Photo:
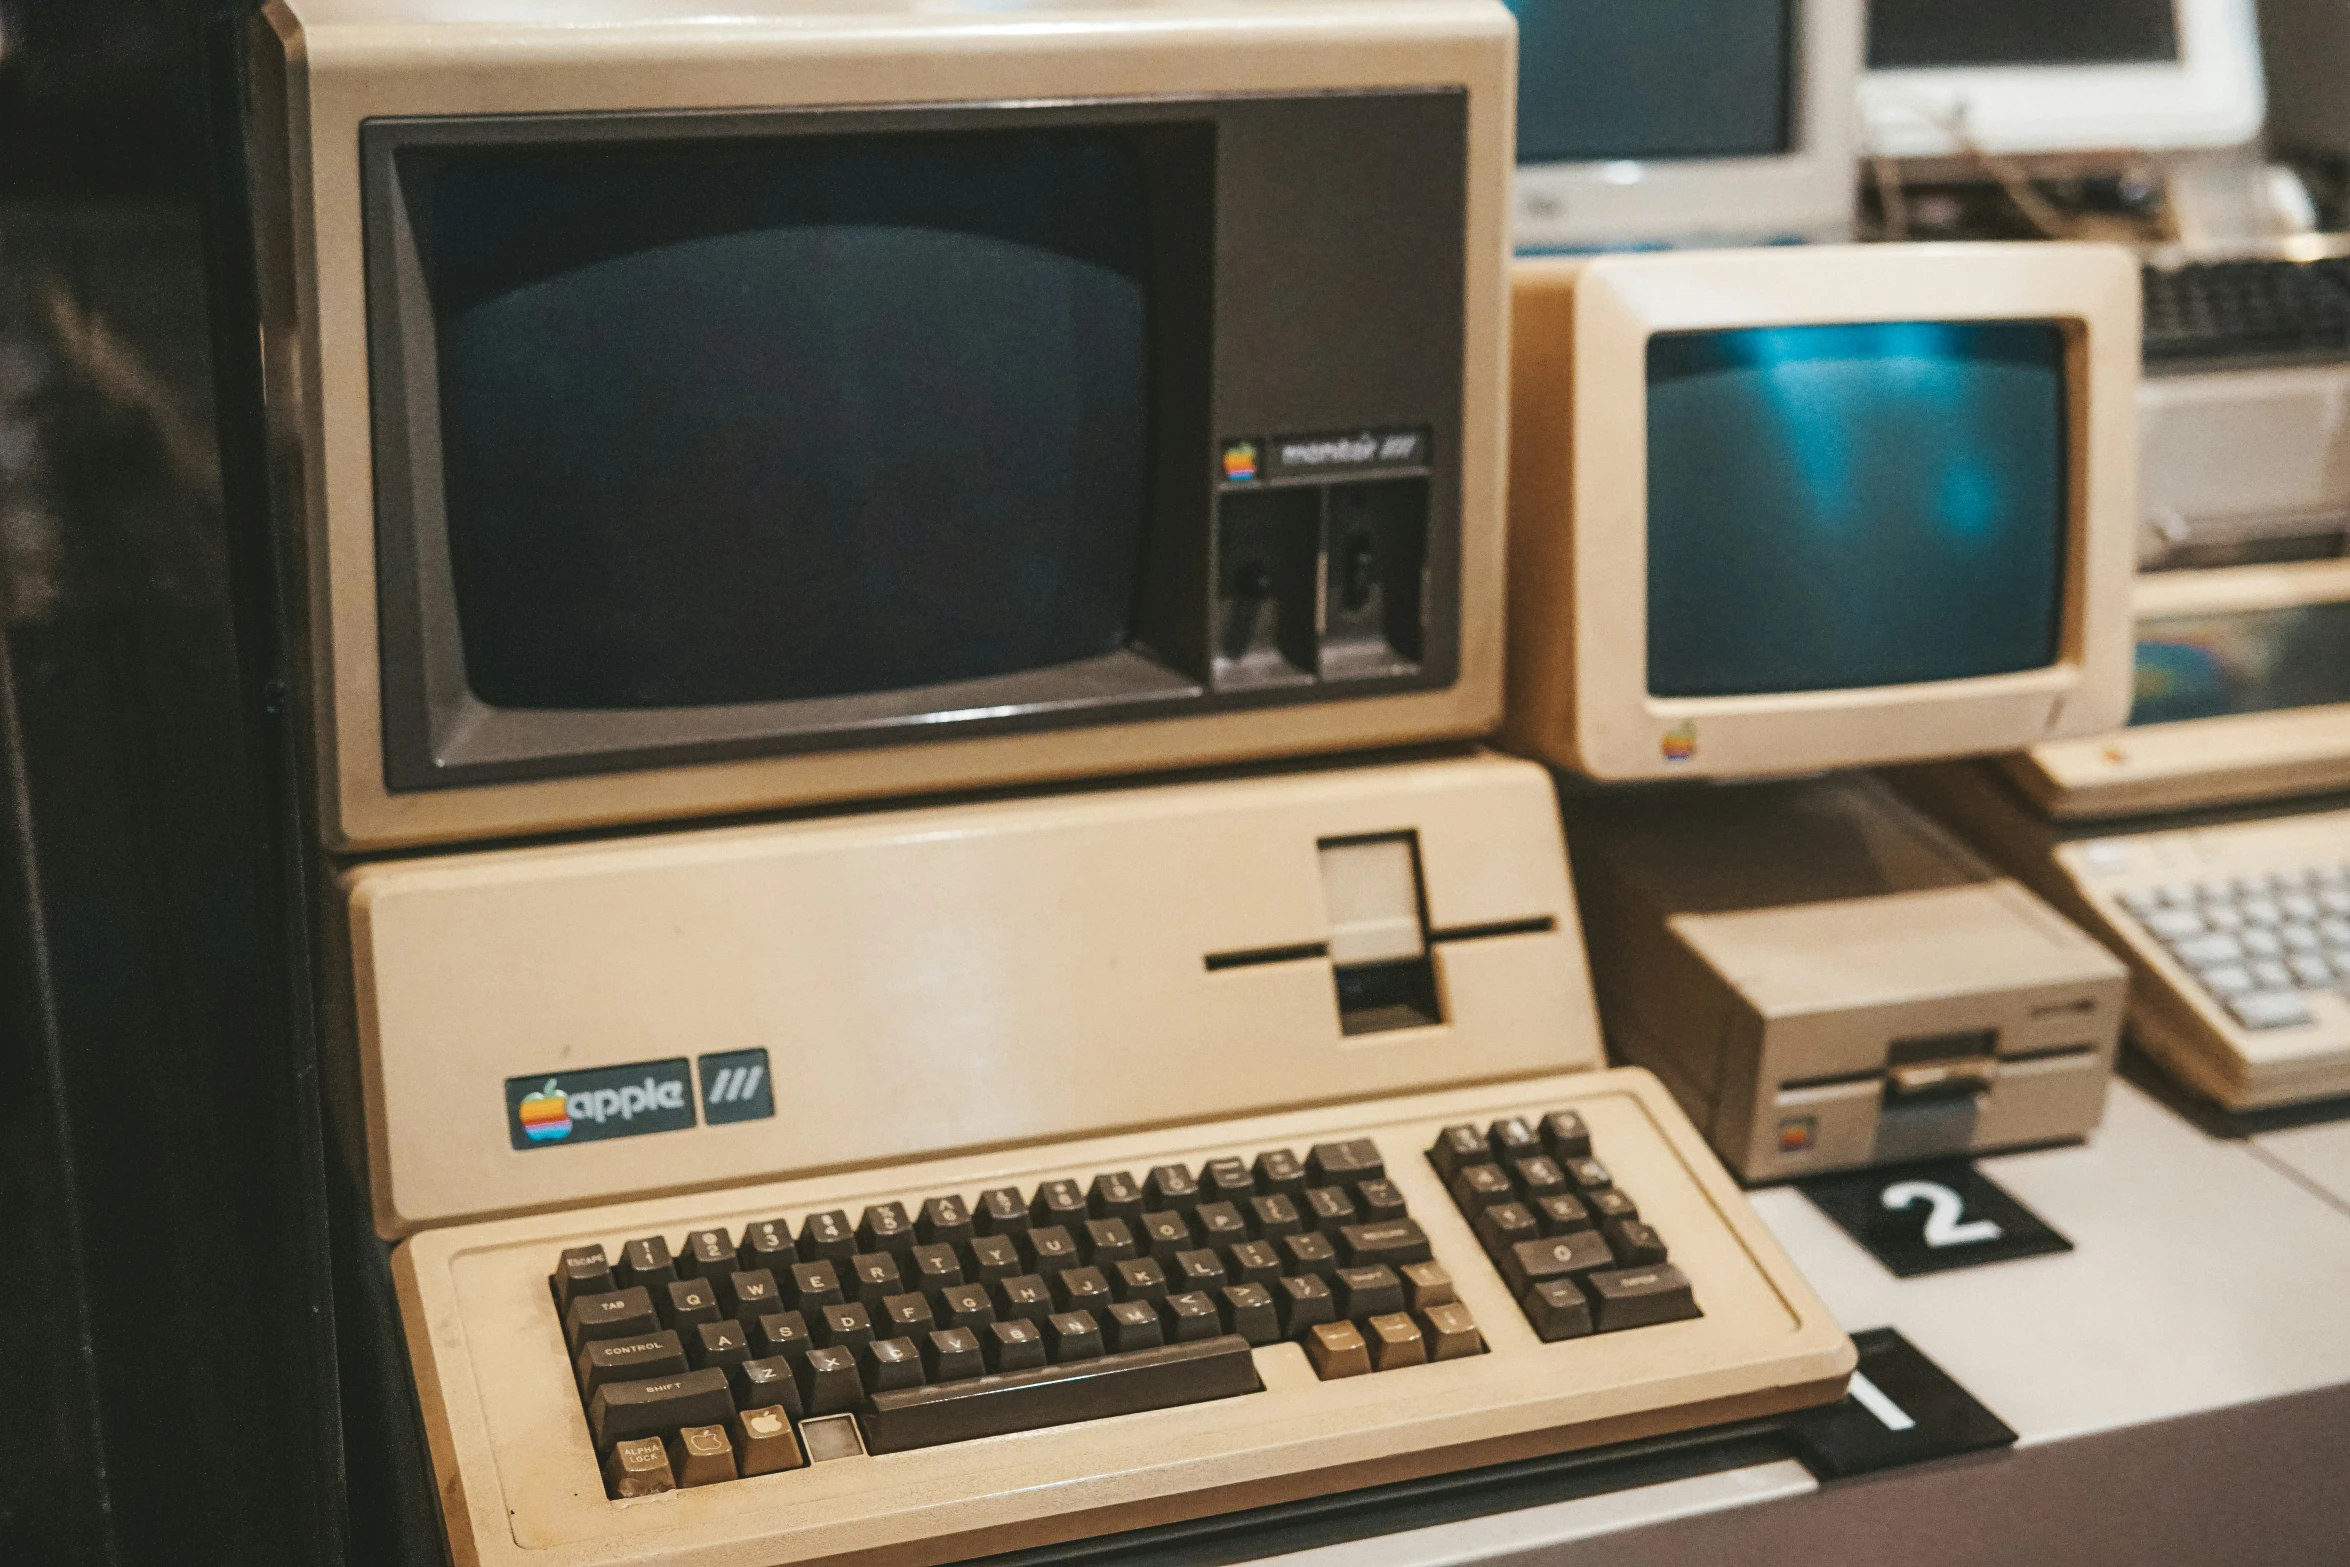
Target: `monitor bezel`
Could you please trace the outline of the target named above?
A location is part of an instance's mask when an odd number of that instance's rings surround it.
[[[1513,480],[1513,632],[1509,732],[1543,755],[1600,780],[1767,776],[1986,753],[2117,727],[2127,714],[2132,672],[2129,590],[2134,567],[2139,283],[2135,261],[2119,247],[2060,244],[1958,244],[1648,255],[1517,264],[1520,384],[1514,443],[1558,442],[1570,456],[1563,482],[1522,467]],[[1728,697],[1658,698],[1647,685],[1646,346],[1659,333],[1747,327],[1917,321],[2056,321],[2066,332],[2069,515],[2058,657],[2043,669],[1934,683]],[[1528,294],[1564,293],[1563,308],[1529,309]]]
[[[1789,147],[1785,152],[1756,157],[1520,163],[1513,181],[1513,228],[1518,252],[1583,251],[1633,245],[1847,240],[1852,236],[1858,130],[1853,97],[1863,58],[1863,0],[1785,0],[1794,13],[1788,111]]]
[[[1893,158],[1952,157],[1975,151],[1996,155],[2150,152],[2233,147],[2259,136],[2266,108],[2255,0],[2175,0],[2180,54],[2176,62],[1948,67],[1862,71],[1858,92],[1865,152]],[[1966,140],[1952,134],[1953,115],[1964,114]]]

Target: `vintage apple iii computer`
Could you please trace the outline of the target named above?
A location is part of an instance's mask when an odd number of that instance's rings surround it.
[[[1792,1408],[1837,1397],[1854,1353],[1659,1084],[1602,1062],[1551,786],[1542,769],[1472,747],[1500,719],[1511,19],[1493,0],[1068,7],[614,3],[546,10],[480,0],[280,0],[255,24],[250,82],[268,390],[327,905],[339,1137],[388,1258],[439,1523],[458,1562],[940,1562]]]
[[[1855,90],[1862,59],[1862,0],[1685,0],[1668,6],[1603,0],[1510,0],[1520,26],[1514,234],[1520,250],[1593,250],[1634,246],[1840,240],[1851,238],[1857,154]]]
[[[2081,1136],[2099,1116],[2125,995],[2123,970],[2054,912],[1865,776],[1737,783],[1993,749],[2111,727],[2127,703],[2136,268],[2123,251],[2087,246],[1881,246],[1518,262],[1516,276],[1509,743],[1588,780],[1561,789],[1601,1011],[1614,1050],[1664,1078],[1732,1166],[1753,1180]]]

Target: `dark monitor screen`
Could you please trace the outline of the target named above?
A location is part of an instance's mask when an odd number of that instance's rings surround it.
[[[2134,701],[2129,722],[2134,726],[2350,703],[2350,602],[2332,601],[2284,607],[2148,619],[2138,626]]]
[[[1519,21],[1518,160],[1525,163],[1771,156],[1789,151],[1794,0],[1508,0]]]
[[[450,560],[466,673],[475,695],[502,709],[589,709],[752,703],[884,691],[1028,671],[1097,657],[1125,647],[1145,547],[1150,313],[1139,167],[1110,134],[1038,132],[588,146],[459,156],[440,169],[417,206],[435,317]]]
[[[2174,0],[1869,0],[1867,64],[1871,69],[2143,63],[2177,61],[2180,48]]]
[[[2027,671],[2052,665],[2059,649],[2069,510],[2065,331],[2053,322],[1814,325],[1658,334],[1648,345],[1648,691],[1659,697],[1704,697],[1883,687]]]

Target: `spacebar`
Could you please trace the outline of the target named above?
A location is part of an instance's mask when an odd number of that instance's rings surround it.
[[[874,1393],[856,1411],[868,1453],[880,1454],[1222,1398],[1261,1390],[1246,1339],[1228,1335],[1062,1364],[935,1385]]]

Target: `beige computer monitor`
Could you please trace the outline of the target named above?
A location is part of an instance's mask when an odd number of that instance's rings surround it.
[[[1765,776],[1995,751],[2114,728],[2128,711],[2131,674],[2130,584],[2135,534],[2135,404],[2139,325],[2136,263],[2118,248],[2049,244],[1835,247],[1518,261],[1514,274],[1510,675],[1506,737],[1514,748],[1600,780]],[[1658,334],[1811,324],[2052,323],[2061,333],[2064,510],[2053,655],[2044,666],[1899,684],[1680,696],[1652,695],[1649,649],[1648,350]],[[1722,496],[1725,525],[1737,517],[1737,496]]]

